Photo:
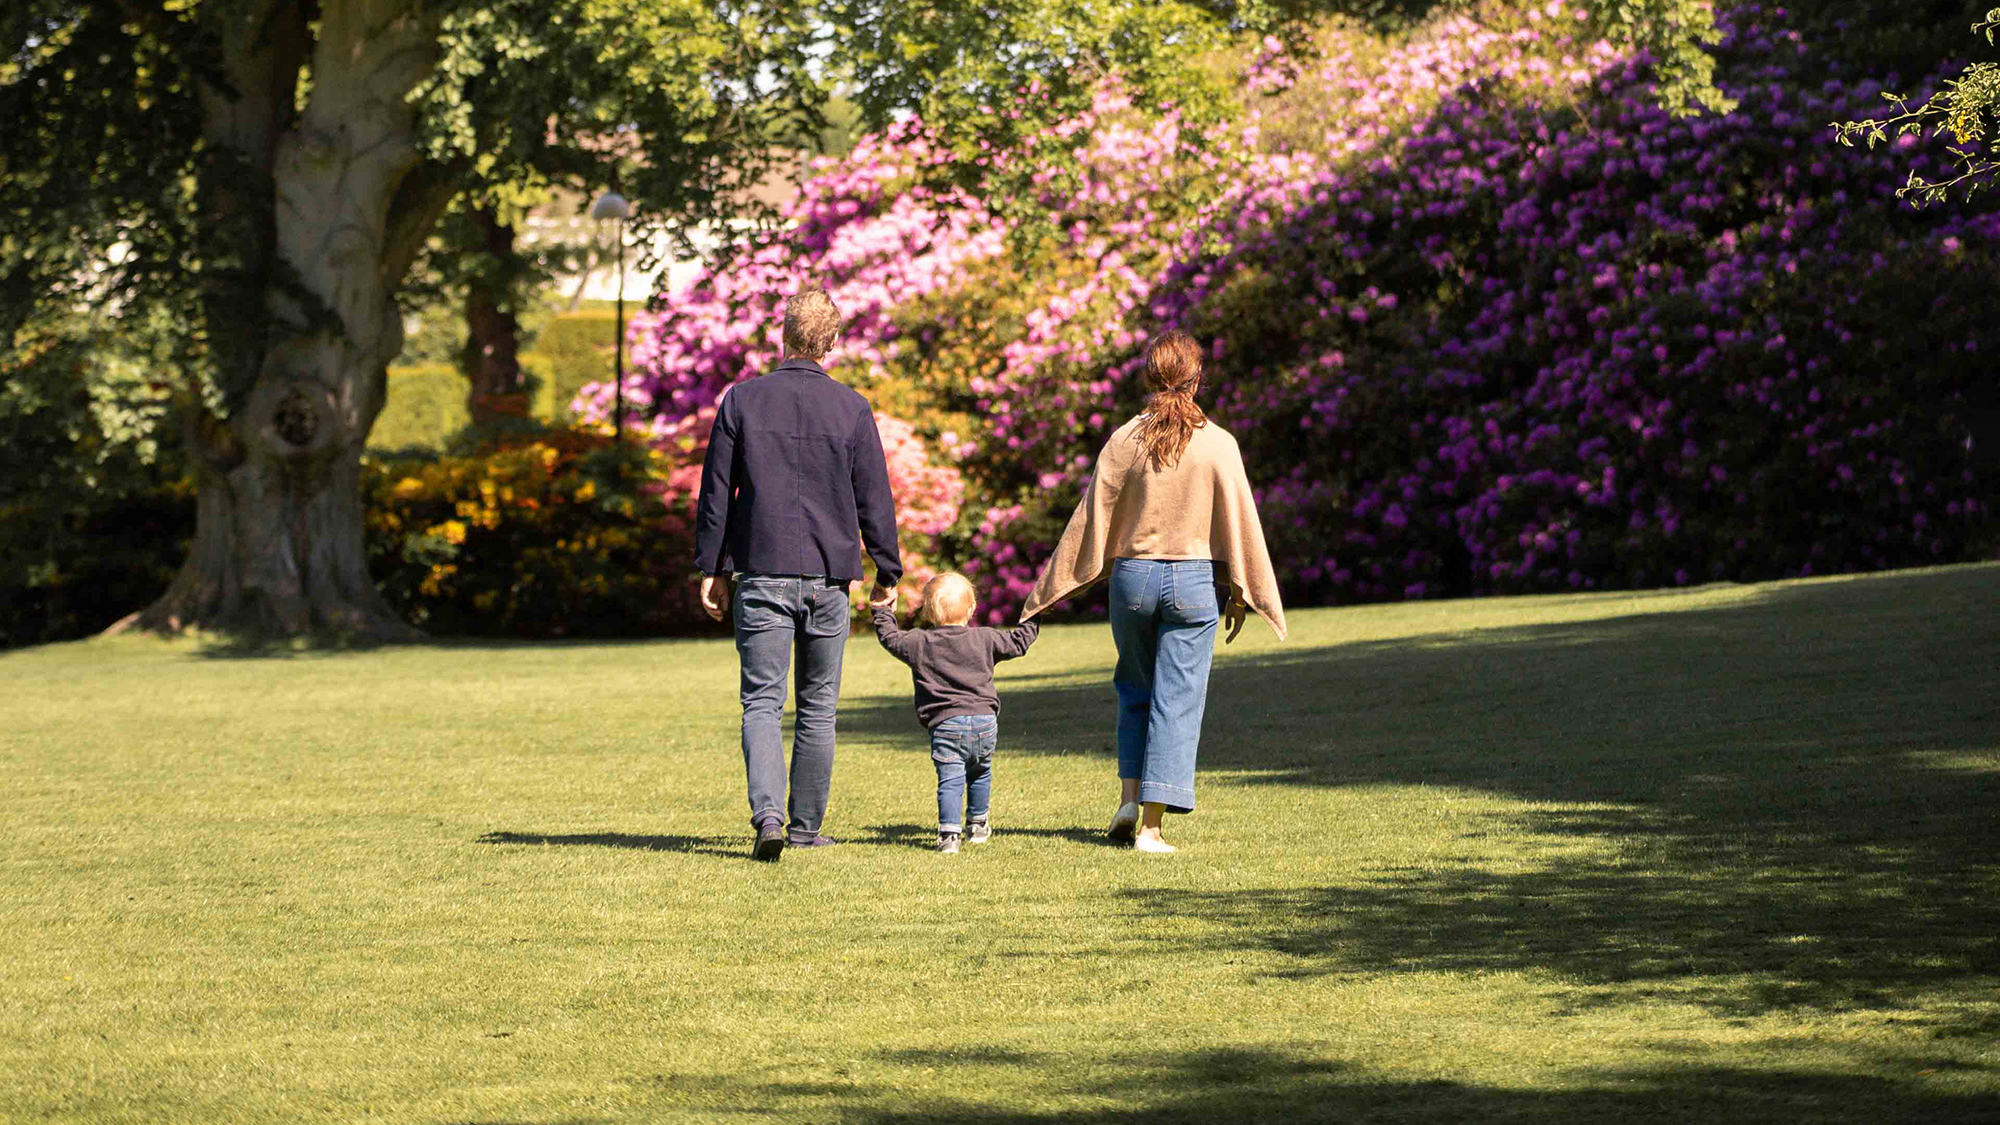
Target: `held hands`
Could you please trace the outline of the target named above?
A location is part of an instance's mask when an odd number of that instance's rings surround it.
[[[702,608],[712,620],[719,622],[723,620],[730,604],[730,594],[727,580],[722,575],[703,575],[699,585],[699,598]],[[894,608],[898,596],[896,588],[876,585],[871,593],[868,604],[873,608]]]
[[[705,575],[700,579],[699,596],[702,607],[711,619],[718,622],[722,621],[728,609],[730,598],[727,580],[722,575]]]
[[[1224,613],[1224,622],[1228,629],[1224,641],[1225,645],[1234,641],[1244,625],[1248,608],[1247,603],[1238,598],[1232,597]]]

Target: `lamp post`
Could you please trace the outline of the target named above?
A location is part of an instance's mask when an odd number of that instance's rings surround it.
[[[614,428],[615,440],[622,442],[624,410],[623,365],[624,304],[623,297],[624,272],[623,265],[624,223],[632,215],[632,205],[626,198],[615,192],[607,191],[594,202],[590,211],[591,219],[600,221],[608,219],[616,220],[617,291],[616,298],[616,323],[614,339],[615,406],[614,411]]]

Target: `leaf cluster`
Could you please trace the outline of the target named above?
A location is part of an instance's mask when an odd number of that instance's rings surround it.
[[[161,12],[138,19],[108,3],[32,0],[8,7],[0,20],[0,128],[0,341],[7,363],[19,368],[51,333],[70,334],[75,317],[83,317],[99,328],[147,319],[186,291],[197,270],[191,196],[199,167],[221,156],[202,144],[198,85],[216,73],[217,41],[209,31],[184,14]]]
[[[1956,190],[1969,197],[1991,186],[2000,175],[2000,63],[1982,61],[1969,64],[1957,78],[1946,80],[1939,90],[1915,104],[1907,95],[1884,92],[1883,97],[1897,109],[1888,117],[1831,123],[1839,143],[1851,147],[1861,139],[1871,148],[1897,137],[1942,133],[1951,136],[1955,175],[1934,181],[1912,170],[1896,195],[1920,207],[1945,200]],[[1971,29],[1983,35],[1988,47],[2000,45],[2000,8],[1993,8]]]
[[[699,225],[733,216],[747,207],[746,189],[793,159],[789,139],[824,128],[829,83],[812,62],[823,31],[799,4],[777,0],[503,0],[459,9],[443,19],[440,65],[418,93],[427,157],[454,172],[469,197],[496,207],[507,221],[562,190],[581,202],[610,185],[643,203],[634,224],[643,232],[661,228],[682,238]]]

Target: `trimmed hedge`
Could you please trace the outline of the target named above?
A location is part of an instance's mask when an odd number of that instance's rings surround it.
[[[457,368],[442,363],[388,368],[388,391],[385,405],[368,437],[369,450],[379,452],[442,452],[451,436],[464,430],[471,421],[466,406],[468,381]]]
[[[535,338],[531,349],[520,357],[523,365],[539,383],[534,399],[536,416],[552,422],[570,417],[569,405],[586,384],[610,382],[614,371],[612,341],[617,329],[615,312],[593,309],[561,314],[549,321]]]
[[[573,418],[568,406],[585,385],[610,382],[613,372],[611,339],[617,329],[614,311],[586,309],[553,316],[534,338],[530,349],[520,356],[521,365],[532,382],[532,417],[547,423],[561,423]],[[368,449],[381,454],[445,452],[471,422],[466,408],[467,380],[456,367],[445,363],[390,367],[387,402],[368,439]]]

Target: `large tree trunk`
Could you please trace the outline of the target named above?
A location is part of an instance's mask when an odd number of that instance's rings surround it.
[[[220,413],[195,405],[188,428],[200,483],[197,530],[190,556],[163,598],[117,625],[165,632],[196,628],[296,636],[324,632],[369,639],[408,639],[418,634],[389,610],[369,576],[363,543],[359,457],[385,396],[387,364],[400,349],[403,328],[392,295],[450,192],[420,164],[409,93],[434,66],[437,32],[409,0],[327,0],[319,6],[310,100],[294,121],[289,109],[298,70],[276,57],[285,39],[267,27],[306,27],[298,0],[271,0],[261,20],[246,20],[225,45],[235,97],[210,97],[210,136],[269,177],[245,186],[216,185],[207,195],[215,210],[257,212],[244,200],[265,189],[271,269],[261,273],[263,325],[227,323],[212,305],[208,325],[219,363],[246,365],[222,372],[226,399]]]
[[[516,232],[488,206],[474,206],[471,217],[485,264],[468,286],[465,312],[468,332],[464,367],[469,380],[467,408],[474,427],[491,427],[526,417],[528,406],[519,355],[520,324],[512,309],[516,277],[522,272],[515,245]]]

